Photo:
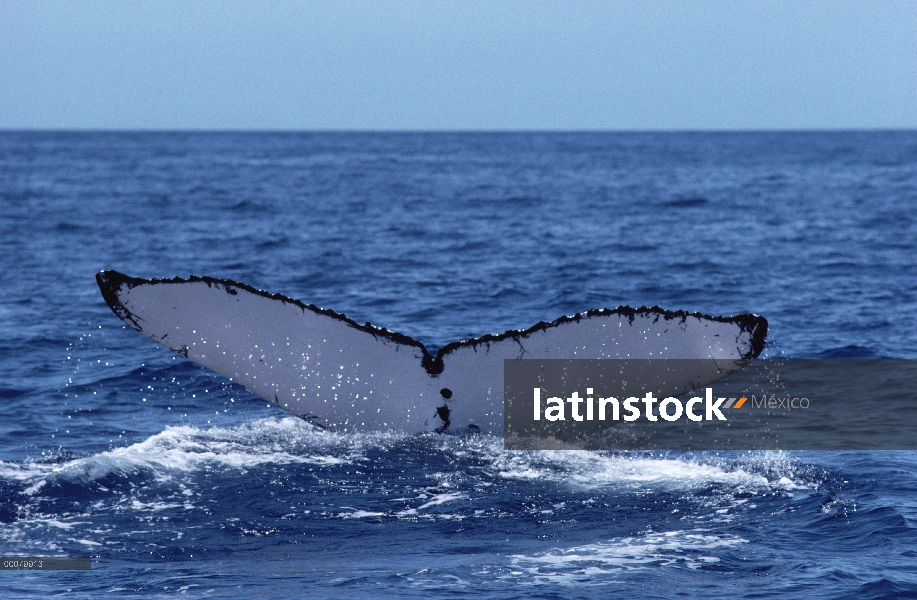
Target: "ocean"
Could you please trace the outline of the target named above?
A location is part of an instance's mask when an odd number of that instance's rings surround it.
[[[455,340],[524,327],[588,309],[645,305],[717,315],[761,313],[771,324],[763,358],[916,358],[917,344],[917,132],[671,133],[334,133],[0,132],[0,555],[92,556],[91,571],[0,571],[0,596],[7,598],[85,597],[444,598],[917,598],[917,455],[912,452],[813,451],[685,452],[505,451],[500,436],[329,432],[314,427],[128,329],[105,305],[92,274],[110,268],[138,277],[205,275],[245,282],[406,334],[435,349]]]

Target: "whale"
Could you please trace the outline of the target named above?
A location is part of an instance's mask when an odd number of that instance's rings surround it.
[[[258,396],[320,428],[346,432],[373,431],[430,432],[482,431],[502,434],[504,425],[504,361],[531,359],[713,359],[721,366],[716,377],[737,370],[763,351],[767,333],[766,318],[748,313],[724,317],[654,307],[595,309],[514,330],[449,343],[432,353],[416,339],[369,323],[359,323],[340,313],[227,279],[191,275],[187,278],[141,279],[107,269],[94,275],[103,298],[114,314],[129,327],[178,354],[237,383]]]

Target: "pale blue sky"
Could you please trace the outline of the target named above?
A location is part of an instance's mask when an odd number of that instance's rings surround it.
[[[136,129],[605,130],[907,128],[917,128],[917,1],[846,1],[626,1],[366,1],[281,2],[260,0],[192,1],[82,1],[0,0],[0,128]]]

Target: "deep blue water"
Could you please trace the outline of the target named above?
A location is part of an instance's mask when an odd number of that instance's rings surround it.
[[[360,134],[6,133],[0,135],[0,554],[93,555],[91,572],[0,572],[0,596],[11,597],[175,596],[198,597],[530,597],[917,598],[917,455],[911,452],[767,452],[671,453],[507,452],[495,436],[408,436],[385,432],[345,435],[321,432],[124,327],[105,305],[91,275],[106,268],[142,277],[202,275],[234,279],[311,302],[413,336],[433,348],[460,338],[521,327],[591,308],[650,305],[715,314],[760,313],[772,325],[765,356],[915,358],[917,346],[917,132],[606,134]]]

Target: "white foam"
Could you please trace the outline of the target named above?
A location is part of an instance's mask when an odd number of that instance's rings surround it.
[[[140,442],[88,456],[54,463],[30,462],[19,464],[0,461],[0,478],[25,483],[24,495],[38,495],[50,481],[84,483],[99,480],[113,474],[129,477],[142,472],[183,486],[177,475],[217,467],[241,472],[262,464],[304,464],[328,467],[363,460],[366,450],[419,443],[458,462],[471,461],[480,465],[485,475],[505,480],[535,481],[587,490],[613,489],[618,492],[671,491],[692,491],[714,485],[731,497],[738,493],[756,494],[779,489],[782,493],[807,487],[805,481],[798,481],[792,461],[783,453],[752,453],[728,460],[709,455],[675,457],[584,451],[505,451],[502,437],[490,435],[459,437],[428,434],[418,437],[392,433],[339,434],[320,430],[295,417],[262,419],[235,427],[202,429],[194,426],[170,427]],[[395,514],[403,517],[465,497],[461,494],[452,492],[418,498],[423,503]],[[180,488],[186,499],[168,499],[140,507],[153,512],[179,506],[189,507],[194,492],[184,486]],[[441,487],[462,486],[467,474],[448,471],[434,474]]]
[[[398,439],[395,435],[376,434],[344,435],[322,432],[294,417],[262,419],[239,427],[202,429],[192,426],[168,427],[163,431],[135,444],[102,452],[89,456],[56,463],[28,462],[21,464],[0,462],[0,478],[31,483],[23,492],[28,495],[36,494],[51,480],[78,482],[96,481],[112,474],[128,476],[141,472],[151,472],[159,478],[168,478],[177,473],[184,473],[215,467],[242,470],[262,464],[313,464],[323,466],[346,464],[358,458],[364,449]]]
[[[531,556],[516,555],[511,557],[513,566],[519,574],[524,573],[531,576],[530,583],[554,583],[582,585],[621,573],[654,567],[680,564],[691,569],[697,569],[720,560],[716,554],[719,550],[733,548],[748,541],[736,536],[711,534],[702,530],[656,533],[650,532],[640,536],[616,538],[608,541],[562,549],[555,549]]]
[[[19,464],[0,461],[0,479],[19,481],[30,481],[40,474],[50,472],[54,470],[54,465],[38,463],[31,463]]]
[[[89,546],[99,546],[103,545],[101,543],[90,540],[73,540],[73,541]]]
[[[714,456],[699,459],[654,457],[643,454],[631,454],[568,450],[512,451],[502,450],[503,440],[495,436],[479,436],[483,438],[467,444],[457,453],[471,454],[490,463],[489,469],[497,476],[507,479],[549,481],[587,489],[599,489],[612,486],[619,490],[640,490],[691,491],[714,484],[730,488],[738,492],[760,492],[772,489],[800,489],[807,486],[790,478],[794,475],[792,466],[782,453],[755,453],[744,458],[741,462],[721,460]]]
[[[429,501],[416,508],[418,510],[422,510],[430,507],[439,505],[456,500],[468,497],[462,493],[445,493],[443,494],[439,494],[435,496]]]
[[[42,522],[46,525],[51,526],[62,529],[70,529],[76,525],[85,524],[90,524],[90,522],[86,521],[65,522],[53,519],[42,519]]]
[[[344,508],[350,508],[353,512],[345,513],[339,513],[337,516],[341,518],[350,519],[356,519],[376,517],[381,517],[386,515],[382,512],[377,512],[361,510],[352,509],[351,507],[341,507]]]

